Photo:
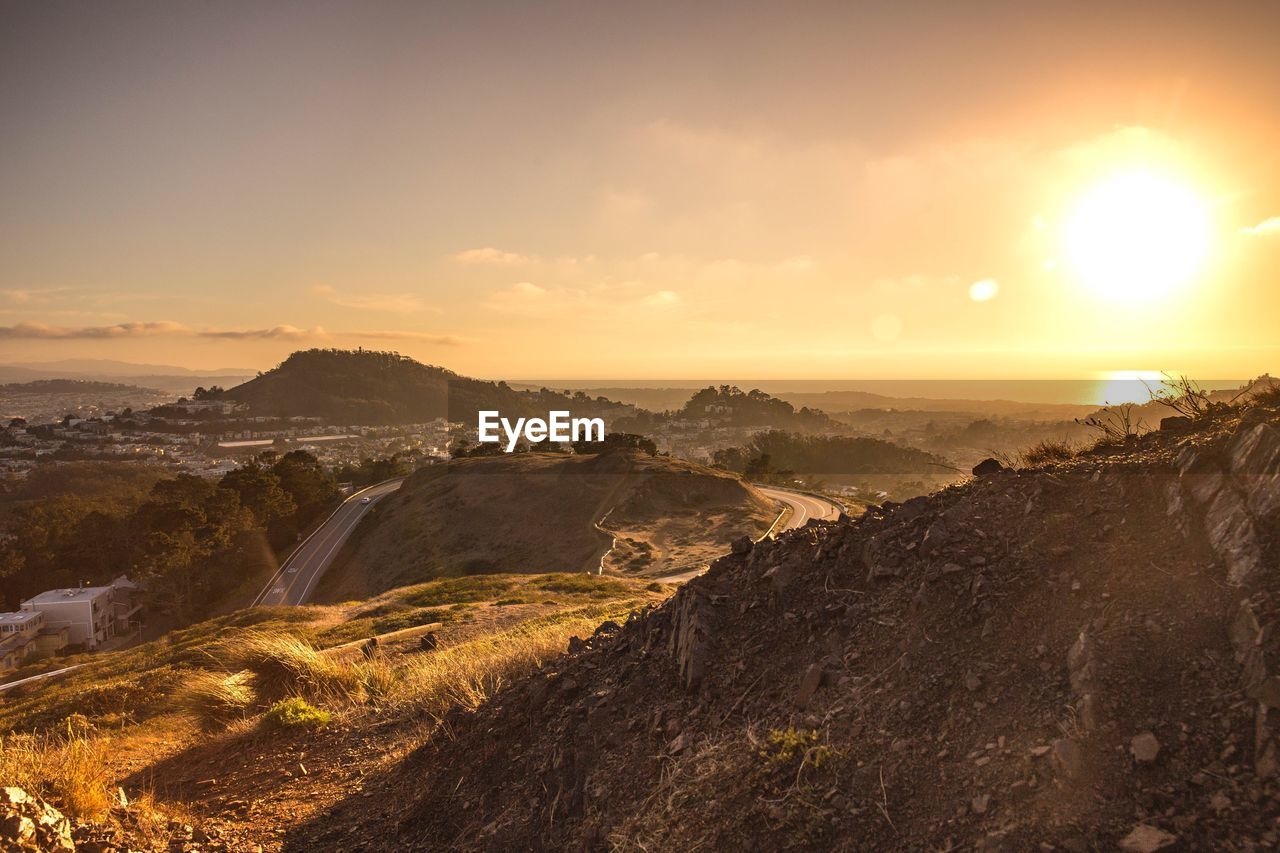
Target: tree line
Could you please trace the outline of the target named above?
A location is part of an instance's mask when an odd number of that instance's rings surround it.
[[[280,456],[270,451],[215,480],[184,474],[155,482],[140,503],[125,506],[111,496],[66,491],[11,507],[8,513],[7,536],[0,546],[0,577],[3,581],[3,606],[13,609],[24,599],[46,589],[105,583],[122,573],[147,584],[153,607],[183,623],[199,616],[294,544],[300,531],[339,500],[335,479],[309,452],[298,450]]]

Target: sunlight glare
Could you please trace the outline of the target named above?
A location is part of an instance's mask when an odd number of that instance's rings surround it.
[[[1120,301],[1142,301],[1166,296],[1189,281],[1202,269],[1209,249],[1210,221],[1207,205],[1183,184],[1143,171],[1119,175],[1093,188],[1083,198],[1068,221],[1065,234],[1066,255],[1082,283],[1105,298]]]

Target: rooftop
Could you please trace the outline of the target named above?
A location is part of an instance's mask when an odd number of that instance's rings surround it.
[[[0,613],[0,625],[7,624],[19,624],[39,619],[41,614],[28,611],[20,611],[18,612],[6,612]]]
[[[24,605],[33,604],[45,604],[62,603],[76,601],[89,601],[111,592],[111,586],[97,586],[95,587],[85,587],[49,590],[41,593],[23,602]]]

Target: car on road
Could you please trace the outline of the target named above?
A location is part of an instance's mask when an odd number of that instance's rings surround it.
[[[363,504],[367,504],[371,503],[371,498],[369,497],[365,497],[361,499],[360,503]]]

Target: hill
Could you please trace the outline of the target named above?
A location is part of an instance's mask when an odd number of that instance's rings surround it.
[[[580,394],[576,396],[549,391],[516,391],[503,382],[489,382],[465,377],[439,366],[426,365],[396,353],[359,350],[315,349],[295,352],[275,368],[225,392],[225,398],[247,404],[253,414],[277,417],[312,416],[337,424],[369,424],[421,423],[441,418],[475,425],[478,410],[497,410],[507,417],[545,415],[551,406],[571,410],[577,416],[618,415],[632,411],[632,407]]]
[[[772,504],[734,476],[681,460],[626,452],[593,454],[527,453],[462,459],[418,470],[396,493],[379,503],[355,532],[346,551],[324,577],[317,592],[321,600],[338,601],[436,577],[497,572],[597,571],[651,574],[722,554],[732,539],[743,534],[760,535],[778,514]]]
[[[11,383],[0,385],[0,396],[39,395],[75,395],[132,393],[137,394],[159,394],[156,390],[126,384],[91,380],[57,379],[46,379],[19,383]]]
[[[368,839],[359,826],[398,826],[371,846],[470,849],[548,848],[721,849],[725,848],[1066,850],[1247,849],[1275,844],[1277,781],[1276,619],[1279,612],[1280,399],[1265,404],[1214,409],[1188,430],[1103,443],[1067,461],[996,473],[850,521],[802,529],[722,560],[661,607],[610,628],[474,711],[453,711],[440,724],[449,737],[433,739],[382,778],[371,799],[356,799],[292,835],[294,847]]]
[[[428,421],[442,417],[474,423],[476,410],[482,408],[523,414],[525,406],[519,395],[507,387],[466,378],[440,367],[426,365],[395,353],[314,349],[293,353],[277,367],[225,392],[226,398],[246,404],[253,414],[277,417],[306,416],[321,417],[332,423],[384,424]]]

